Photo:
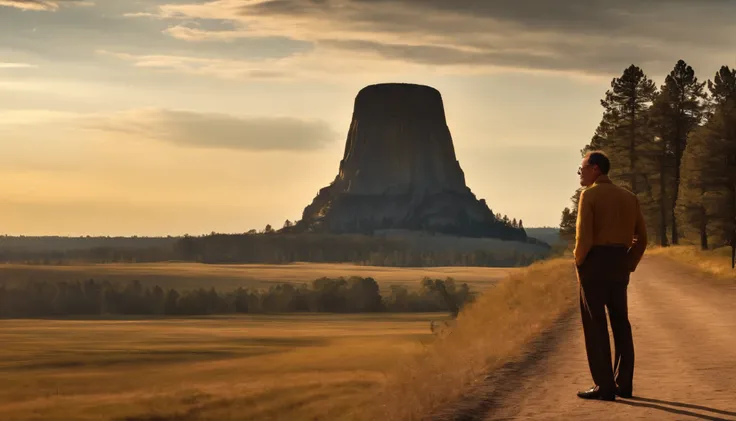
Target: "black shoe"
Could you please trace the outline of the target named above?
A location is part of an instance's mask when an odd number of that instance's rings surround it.
[[[601,391],[599,387],[596,386],[586,391],[579,391],[577,394],[578,397],[584,399],[589,399],[609,401],[614,401],[616,395],[612,392],[606,393]]]
[[[625,398],[630,398],[632,397],[632,393],[631,391],[626,389],[622,389],[617,386],[616,389],[615,394],[620,397]]]

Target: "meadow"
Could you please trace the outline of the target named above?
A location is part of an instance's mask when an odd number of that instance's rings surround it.
[[[431,321],[447,318],[445,314],[410,314],[406,315],[300,315],[217,317],[150,320],[143,319],[95,320],[0,320],[0,410],[0,419],[7,420],[230,420],[348,420],[360,416],[351,412],[369,405],[386,381],[386,375],[407,359],[422,352],[435,339],[429,328]]]
[[[554,323],[564,312],[575,308],[576,284],[570,259],[556,259],[514,271],[462,311],[455,322],[433,334],[430,323],[448,319],[444,313],[367,314],[339,315],[327,314],[249,315],[199,317],[62,319],[0,320],[0,419],[27,420],[104,420],[129,421],[244,420],[340,420],[344,421],[385,420],[416,420],[451,405],[472,389],[485,374],[523,352],[527,343]],[[406,269],[379,268],[395,275],[394,282],[402,280]],[[479,268],[453,268],[476,275]],[[464,277],[445,272],[441,276]]]
[[[145,286],[159,286],[165,289],[172,288],[179,290],[213,287],[222,292],[233,291],[239,287],[250,288],[266,288],[275,284],[286,283],[303,284],[322,277],[332,278],[353,276],[373,277],[383,289],[393,285],[403,285],[409,288],[416,288],[424,276],[436,279],[454,278],[458,284],[465,283],[474,291],[482,290],[519,269],[515,268],[468,267],[427,267],[407,268],[375,266],[363,266],[348,264],[298,263],[280,265],[260,264],[233,264],[167,263],[60,265],[42,265],[0,264],[0,282],[8,283],[31,281],[65,281],[72,282],[88,280],[126,282],[137,279]]]

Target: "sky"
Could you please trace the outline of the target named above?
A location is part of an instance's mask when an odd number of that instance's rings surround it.
[[[603,113],[600,102],[613,79],[634,63],[660,86],[679,58],[693,66],[700,80],[711,79],[721,65],[735,66],[736,0],[562,0],[556,1],[494,0],[0,0],[0,235],[199,235],[211,232],[238,233],[299,219],[305,206],[337,175],[357,92],[368,84],[403,81],[432,86],[441,92],[457,156],[471,191],[495,211],[524,221],[525,227],[556,226],[576,187],[581,148],[590,141]]]

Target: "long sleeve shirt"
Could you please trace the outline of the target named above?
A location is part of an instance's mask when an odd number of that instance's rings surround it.
[[[597,178],[594,184],[582,191],[579,199],[576,226],[576,242],[573,254],[577,266],[582,265],[590,249],[595,245],[624,245],[629,248],[629,270],[633,272],[641,260],[647,245],[647,234],[643,216],[638,198],[630,191],[613,183],[608,176],[602,175]]]

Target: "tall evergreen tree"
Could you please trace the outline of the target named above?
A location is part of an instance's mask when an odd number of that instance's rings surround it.
[[[599,150],[606,150],[610,144],[615,127],[615,122],[617,118],[615,113],[604,112],[602,119],[593,136],[590,143],[585,146],[581,151],[581,156],[585,156],[589,152]]]
[[[716,226],[720,235],[719,241],[723,243],[727,242],[736,243],[736,69],[731,70],[727,66],[723,66],[715,77],[713,84],[709,83],[709,88],[715,104],[713,108],[714,112],[709,124],[713,152],[718,158],[718,166],[721,170],[715,179],[716,185],[714,190],[715,202],[714,210]]]
[[[654,141],[654,133],[651,126],[651,116],[649,110],[657,94],[656,86],[639,67],[632,65],[625,69],[621,77],[612,80],[610,89],[606,91],[605,96],[601,103],[604,109],[602,119],[590,143],[580,152],[585,153],[594,150],[601,150],[608,155],[612,163],[610,175],[616,182],[635,193],[640,199],[648,227],[657,227],[656,221],[658,220],[655,193],[653,189],[653,176],[659,173],[657,166],[658,146]]]
[[[695,129],[689,138],[682,161],[680,188],[676,203],[677,218],[680,226],[686,229],[683,234],[687,235],[689,231],[696,233],[702,250],[706,250],[709,246],[708,233],[709,217],[708,208],[704,200],[706,191],[714,175],[708,172],[714,171],[714,157],[708,150],[709,127],[701,127]]]
[[[667,229],[670,220],[670,214],[669,209],[674,197],[674,176],[673,178],[674,155],[670,144],[660,136],[656,136],[654,140],[654,147],[650,157],[655,164],[655,172],[651,174],[649,179],[652,189],[651,202],[648,207],[652,215],[649,219],[656,220],[651,210],[656,208],[656,219],[657,223],[656,228],[659,240],[659,246],[668,246]],[[658,125],[656,122],[652,124],[656,131]]]
[[[660,224],[661,246],[666,244],[666,221],[670,222],[672,244],[678,244],[679,238],[675,213],[675,204],[679,189],[682,158],[690,133],[702,124],[706,103],[705,82],[699,82],[692,67],[686,64],[684,60],[679,60],[674,68],[666,78],[652,108],[652,121],[659,143],[656,159],[659,172],[659,189],[658,206],[660,210]]]
[[[716,74],[713,80],[708,80],[708,87],[711,94],[712,101],[711,104],[711,114],[718,107],[725,105],[729,101],[733,100],[736,96],[736,69],[731,69],[727,66],[722,66]]]
[[[712,100],[708,112],[708,121],[704,126],[696,130],[688,141],[684,159],[682,183],[683,192],[678,197],[678,213],[682,221],[697,229],[700,235],[701,247],[706,248],[710,245],[708,235],[714,235],[717,246],[733,240],[736,229],[736,71],[724,66],[716,73],[713,81],[707,81]]]
[[[601,138],[603,149],[616,164],[612,169],[612,177],[621,177],[621,182],[626,184],[631,191],[638,195],[646,190],[647,181],[644,176],[647,164],[640,157],[643,150],[651,146],[652,138],[648,123],[647,111],[656,97],[656,86],[652,80],[646,76],[642,69],[633,64],[624,70],[621,78],[614,78],[611,83],[611,88],[607,91],[601,104],[604,108],[604,123],[601,124],[600,131],[606,134],[604,142]]]

